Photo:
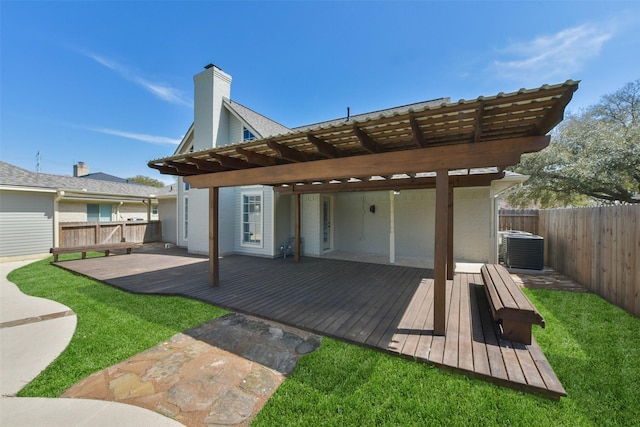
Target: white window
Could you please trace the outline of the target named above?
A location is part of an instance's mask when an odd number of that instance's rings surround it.
[[[262,202],[262,194],[258,192],[242,193],[242,234],[241,241],[243,246],[262,246],[263,240],[263,225]]]
[[[87,204],[87,222],[108,222],[112,221],[112,206],[105,204]]]
[[[188,241],[188,199],[189,198],[185,197],[184,202],[184,239]]]
[[[152,208],[152,215],[158,215],[158,205],[153,205]]]

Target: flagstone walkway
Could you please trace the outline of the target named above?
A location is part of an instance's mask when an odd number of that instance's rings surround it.
[[[271,322],[267,322],[232,313],[185,332],[173,336],[170,340],[111,367],[93,374],[67,390],[61,397],[107,400],[143,407],[163,414],[189,427],[214,425],[235,426],[248,425],[278,387],[295,368],[298,358],[320,347],[321,337]]]

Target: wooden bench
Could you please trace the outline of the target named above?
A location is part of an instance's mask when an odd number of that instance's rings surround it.
[[[481,267],[481,272],[485,285],[485,290],[494,320],[501,324],[502,337],[507,340],[520,342],[526,344],[531,344],[532,339],[531,328],[533,323],[545,328],[545,321],[511,277],[508,271],[502,265],[487,264]]]
[[[118,250],[116,249],[126,250],[126,254],[130,254],[133,248],[141,246],[141,243],[125,242],[118,242],[114,243],[108,243],[84,246],[66,247],[57,247],[49,249],[51,254],[52,252],[54,258],[54,262],[58,262],[58,258],[59,254],[74,253],[82,253],[82,259],[85,259],[87,252],[93,251],[98,252],[104,252],[105,256],[109,256],[111,250]]]

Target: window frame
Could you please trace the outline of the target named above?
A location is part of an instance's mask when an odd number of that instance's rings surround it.
[[[240,243],[242,247],[260,248],[264,248],[264,231],[265,233],[264,224],[264,195],[262,191],[255,190],[251,191],[242,191],[240,199]],[[245,221],[245,207],[248,206],[245,202],[245,197],[259,197],[259,211],[257,220],[251,221]],[[259,224],[260,241],[245,241],[245,224]]]

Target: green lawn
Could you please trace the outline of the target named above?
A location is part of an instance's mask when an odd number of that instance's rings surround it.
[[[534,335],[569,395],[558,402],[515,391],[360,347],[325,338],[320,349],[302,358],[295,371],[280,387],[254,421],[255,426],[310,425],[417,425],[536,425],[569,426],[640,425],[640,320],[613,306],[595,295],[527,289],[526,293],[548,322],[546,329],[534,328]],[[78,329],[68,349],[31,384],[21,391],[20,396],[57,396],[72,384],[93,372],[111,365],[164,340],[176,333],[220,315],[225,311],[205,304],[180,298],[131,295],[92,280],[69,273],[42,261],[15,271],[9,277],[26,293],[53,299],[69,306],[79,315]]]
[[[95,280],[71,273],[50,264],[50,259],[31,264],[10,273],[9,280],[17,284],[24,293],[57,301],[70,307],[77,315],[78,321],[76,330],[69,345],[61,355],[31,383],[19,392],[18,396],[32,396],[55,397],[80,380],[97,371],[113,365],[166,340],[177,333],[191,328],[227,312],[223,309],[185,298],[177,297],[140,295],[124,292]],[[62,259],[78,257],[72,255]]]

